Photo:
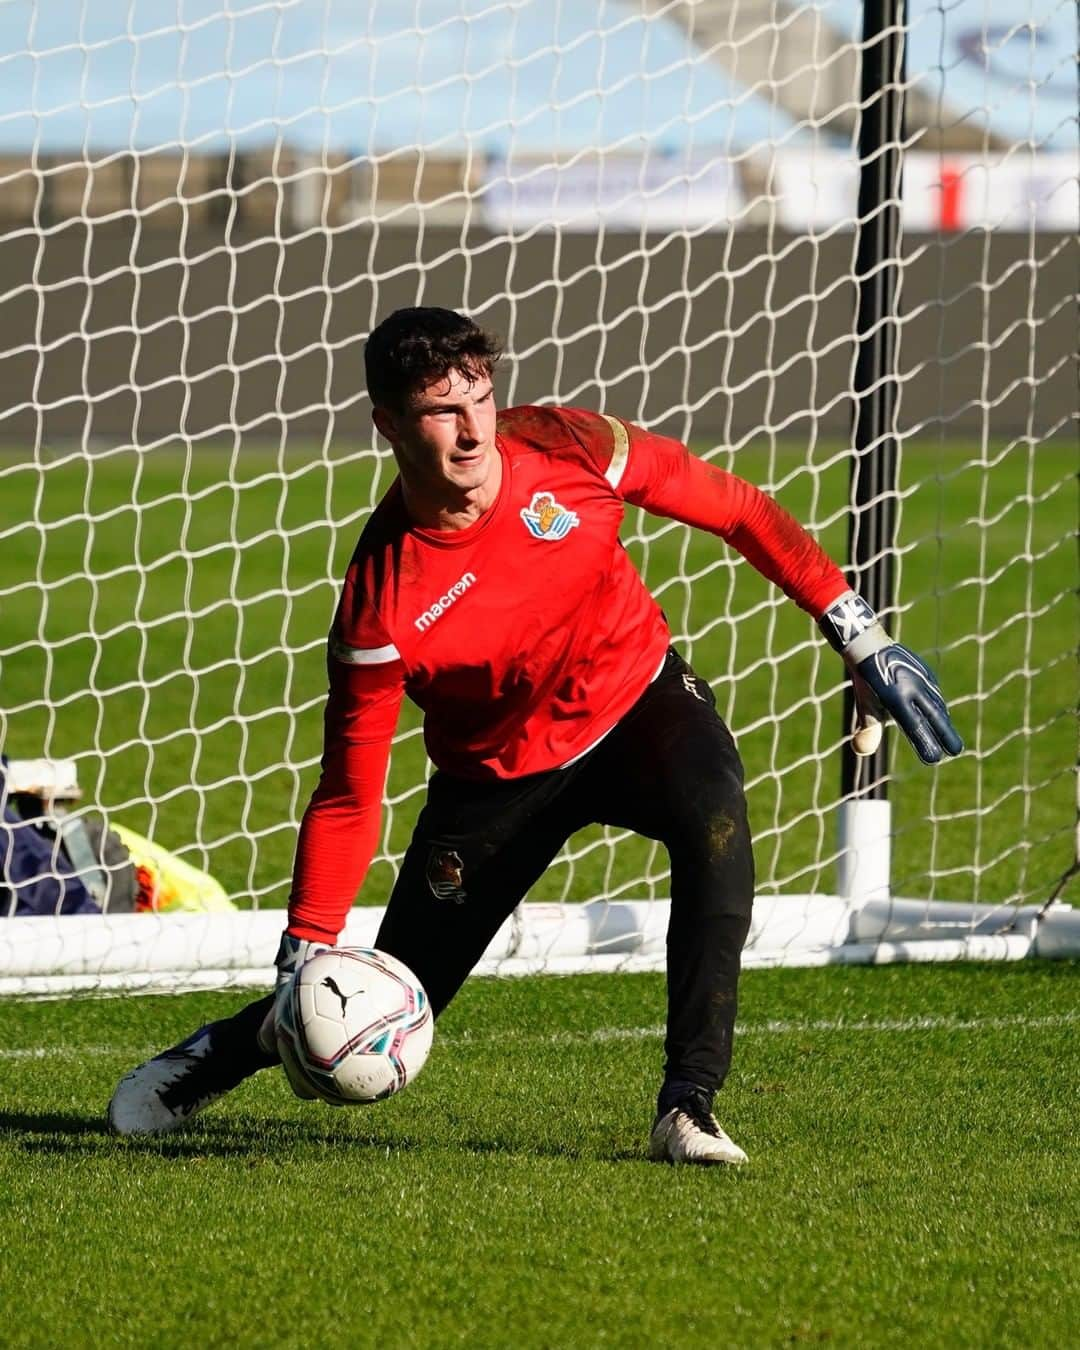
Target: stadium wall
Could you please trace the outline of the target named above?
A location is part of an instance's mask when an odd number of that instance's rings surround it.
[[[854,236],[843,232],[816,239],[770,231],[709,232],[690,237],[535,233],[517,240],[454,228],[348,228],[283,238],[213,229],[135,232],[120,223],[74,221],[42,237],[19,230],[0,236],[0,319],[6,339],[0,354],[0,449],[29,441],[149,445],[178,434],[207,442],[279,440],[286,422],[290,438],[368,438],[367,402],[360,397],[362,338],[379,313],[418,301],[467,308],[509,339],[519,363],[504,401],[550,400],[606,407],[677,435],[720,444],[761,429],[787,436],[849,434]],[[992,435],[1043,434],[1066,423],[1076,410],[1072,376],[1060,353],[1074,349],[1073,309],[1061,300],[1075,291],[1076,242],[1059,234],[908,235],[902,285],[901,428],[970,436],[989,426]],[[1036,316],[1034,369],[1029,369],[1028,315]],[[1028,383],[1030,376],[1042,381],[1033,417]]]

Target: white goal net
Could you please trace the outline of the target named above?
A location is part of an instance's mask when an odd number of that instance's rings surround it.
[[[0,13],[0,742],[7,761],[0,841],[0,991],[174,987],[266,980],[285,906],[297,824],[318,772],[326,632],[354,538],[394,475],[387,449],[373,440],[363,379],[362,342],[377,320],[404,303],[461,308],[506,339],[500,400],[596,407],[666,432],[775,494],[842,563],[847,562],[855,321],[863,7],[860,0],[506,0],[264,0],[137,0],[115,5],[6,0]],[[888,792],[858,860],[840,842],[843,669],[809,620],[715,539],[629,512],[625,543],[669,617],[676,644],[714,688],[745,761],[761,894],[747,962],[1065,953],[1080,941],[1065,884],[1077,860],[1076,311],[1078,168],[1075,5],[1066,0],[908,0],[902,176],[890,189],[902,219],[896,365],[895,608],[889,627],[937,667],[968,750],[934,772],[892,737]],[[662,964],[668,873],[663,849],[613,830],[576,835],[488,954],[497,970],[656,967]],[[421,803],[427,774],[416,714],[406,711],[395,744],[380,848],[348,937],[370,942]],[[101,822],[127,830],[136,874],[93,848]],[[45,863],[24,861],[28,825]]]

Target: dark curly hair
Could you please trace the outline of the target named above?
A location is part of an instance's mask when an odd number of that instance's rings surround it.
[[[403,410],[413,392],[457,369],[471,378],[490,377],[501,354],[500,342],[459,312],[437,307],[410,307],[394,311],[372,331],[365,346],[364,356],[368,391],[374,404]]]

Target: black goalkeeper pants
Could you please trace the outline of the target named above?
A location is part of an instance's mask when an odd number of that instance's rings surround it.
[[[447,1006],[500,928],[573,832],[591,823],[621,827],[663,843],[670,857],[671,911],[667,942],[667,1022],[665,1080],[691,1082],[712,1091],[722,1083],[730,1066],[741,952],[751,920],[754,871],[740,760],[731,735],[717,713],[711,688],[671,649],[660,674],[601,743],[568,767],[517,779],[475,783],[436,771],[375,942],[376,947],[402,959],[423,983],[436,1016]],[[273,1000],[269,995],[218,1026],[222,1043],[235,1053],[251,1038]],[[264,1055],[246,1073],[268,1063]]]
[[[659,675],[614,729],[584,757],[564,768],[516,779],[475,783],[436,771],[374,945],[404,960],[424,985],[436,1015],[449,1003],[506,919],[573,833],[590,823],[622,827],[665,844],[671,864],[671,914],[667,942],[667,1025],[665,1078],[692,1082],[711,1090],[721,1085],[730,1064],[741,952],[750,923],[754,877],[741,762],[730,733],[718,715],[711,688],[672,649]]]

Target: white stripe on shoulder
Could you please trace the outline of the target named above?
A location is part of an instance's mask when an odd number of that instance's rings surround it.
[[[604,475],[613,489],[618,487],[627,465],[629,453],[629,437],[625,425],[616,418],[605,414],[601,414],[611,427],[613,434],[613,447],[612,458]]]
[[[395,645],[391,644],[376,648],[358,648],[349,646],[332,634],[329,637],[329,651],[336,659],[346,664],[357,665],[371,665],[384,664],[399,659],[400,655]]]

